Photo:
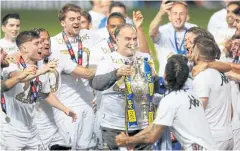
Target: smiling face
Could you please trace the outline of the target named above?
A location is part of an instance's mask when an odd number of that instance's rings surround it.
[[[226,20],[229,26],[232,27],[235,20],[234,17],[234,13],[233,12],[236,8],[237,10],[238,5],[236,4],[232,4],[228,6],[227,9],[227,13]]]
[[[35,38],[30,41],[26,41],[28,42],[23,43],[21,47],[24,48],[25,53],[27,53],[28,58],[33,61],[35,62],[39,61],[43,59],[42,57],[43,43],[41,42],[41,38]]]
[[[187,6],[185,6],[182,4],[177,3],[173,5],[170,11],[169,18],[169,19],[171,22],[175,30],[182,30],[184,29],[184,25],[187,19],[188,11],[186,7]]]
[[[113,40],[115,39],[114,36],[114,32],[117,27],[118,26],[125,23],[124,20],[119,17],[114,17],[110,18],[107,25],[107,29],[110,35]]]
[[[43,59],[51,55],[50,46],[50,37],[48,33],[46,32],[48,31],[42,31],[41,33],[40,31],[40,36],[41,42],[43,46],[42,53],[42,59]]]
[[[190,32],[189,32],[187,33],[186,33],[184,41],[185,46],[187,50],[187,56],[189,60],[192,60],[193,58],[192,59],[193,55],[192,57],[193,51],[194,40],[196,37],[196,35]]]
[[[137,31],[132,27],[123,27],[120,31],[117,37],[116,36],[117,42],[116,40],[118,50],[117,51],[121,53],[123,55],[127,57],[129,57],[133,55],[132,48],[136,48],[138,44],[137,33]]]
[[[65,13],[65,17],[64,20],[61,21],[61,24],[64,29],[64,30],[68,35],[72,37],[76,37],[79,33],[81,28],[80,29],[81,25],[80,27],[81,21],[81,16],[80,12],[69,11]]]
[[[235,34],[239,36],[240,36],[240,15],[234,15],[234,20],[233,27],[236,28],[236,33]]]
[[[15,40],[19,33],[20,29],[20,21],[19,19],[9,18],[6,25],[2,25],[2,30],[4,33],[6,38],[11,39],[13,41]]]
[[[240,55],[240,39],[236,39],[232,41],[232,46],[231,50],[233,57],[238,56]]]

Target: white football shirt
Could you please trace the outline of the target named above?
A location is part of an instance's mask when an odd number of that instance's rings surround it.
[[[182,90],[178,91],[174,91],[163,97],[160,103],[158,108],[156,117],[154,121],[154,124],[167,126],[171,127],[174,135],[181,144],[185,150],[192,150],[192,144],[196,143],[206,149],[214,149],[215,143],[211,135],[207,120],[205,116],[201,101],[198,98],[195,93],[191,90]]]

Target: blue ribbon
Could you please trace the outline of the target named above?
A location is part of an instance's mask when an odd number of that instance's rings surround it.
[[[178,48],[177,41],[177,37],[176,33],[177,34],[175,30],[174,34],[175,45],[177,52],[177,54],[181,54],[186,55],[186,50],[185,46],[182,45],[184,45],[184,40],[187,30],[187,28],[184,28],[185,31],[183,32],[185,32],[184,35],[184,36],[181,43],[180,48]],[[180,49],[183,47],[183,49],[183,50]]]

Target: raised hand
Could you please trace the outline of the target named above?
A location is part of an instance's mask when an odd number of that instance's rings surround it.
[[[143,23],[144,18],[141,12],[139,11],[135,11],[137,12],[133,11],[133,21],[136,27],[137,28],[141,27]]]
[[[160,11],[162,14],[169,13],[171,8],[172,8],[173,4],[173,2],[167,3],[166,5],[166,1],[168,0],[163,0],[160,6]]]
[[[54,59],[52,60],[45,65],[42,70],[43,74],[44,73],[50,72],[56,70],[58,63],[58,59]]]
[[[25,78],[29,75],[32,74],[30,75],[35,75],[37,70],[37,66],[33,65],[30,65],[27,67],[20,73],[19,78],[21,80]]]

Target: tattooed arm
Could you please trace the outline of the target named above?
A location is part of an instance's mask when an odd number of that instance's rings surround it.
[[[138,144],[152,144],[158,140],[158,139],[162,134],[164,130],[165,126],[162,125],[152,124],[150,125],[139,133],[135,135],[130,137],[123,133],[117,136],[116,137],[115,141],[118,146],[124,146]]]
[[[86,79],[90,80],[94,78],[96,71],[96,69],[94,68],[88,68],[80,66],[78,66],[73,70],[72,75],[75,76]]]

